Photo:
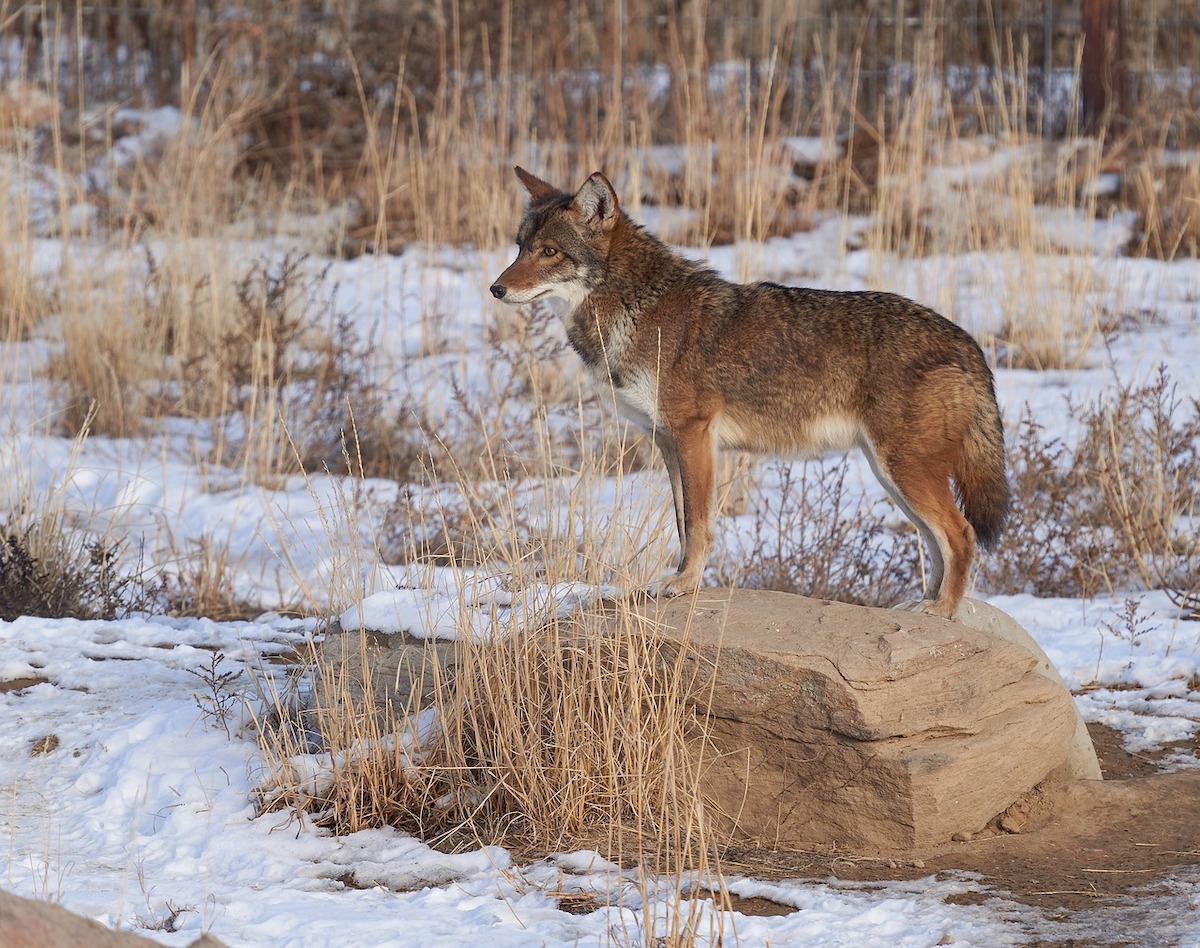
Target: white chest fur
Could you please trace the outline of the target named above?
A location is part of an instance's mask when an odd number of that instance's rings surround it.
[[[651,432],[659,425],[658,388],[656,380],[650,373],[639,369],[635,369],[622,374],[620,387],[613,387],[617,410],[621,415],[647,432]]]

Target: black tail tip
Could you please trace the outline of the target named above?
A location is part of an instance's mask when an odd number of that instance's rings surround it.
[[[1002,500],[971,524],[975,532],[976,540],[980,546],[989,551],[994,550],[999,543],[1010,518],[1011,509],[1010,496],[1006,493]]]

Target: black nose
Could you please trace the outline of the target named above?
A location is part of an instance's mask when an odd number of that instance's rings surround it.
[[[503,284],[496,283],[491,286],[490,289],[491,294],[497,299],[503,299],[506,293],[506,288]]]

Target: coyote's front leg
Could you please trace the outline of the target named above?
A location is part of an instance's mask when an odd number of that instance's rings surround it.
[[[668,434],[662,430],[655,432],[655,441],[663,458],[668,473],[680,551],[686,549],[686,530],[684,518],[684,505],[682,479],[679,455],[675,440]]]
[[[671,482],[681,549],[681,561],[676,573],[652,584],[649,591],[653,595],[676,595],[693,591],[700,586],[712,543],[711,519],[714,489],[715,449],[711,418],[691,419],[673,432],[664,432],[658,439]]]

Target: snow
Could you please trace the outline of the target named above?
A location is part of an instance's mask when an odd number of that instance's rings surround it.
[[[645,902],[656,885],[590,851],[555,854],[529,865],[516,865],[508,851],[494,846],[456,855],[443,854],[393,829],[366,830],[338,838],[283,814],[256,815],[253,797],[257,748],[245,728],[236,727],[232,738],[199,715],[193,696],[211,648],[218,647],[243,675],[268,673],[257,656],[302,644],[312,626],[292,620],[220,624],[199,620],[134,619],[104,623],[23,618],[0,627],[5,653],[14,658],[4,672],[35,670],[50,681],[1,697],[6,725],[0,745],[6,763],[0,814],[10,853],[3,884],[10,891],[56,899],[74,911],[145,933],[164,945],[184,945],[206,930],[234,945],[454,945],[487,943],[502,946],[610,944],[645,931],[646,919],[665,927],[671,887],[658,885],[663,906]],[[969,881],[929,879],[867,888],[838,884],[765,883],[739,877],[727,882],[733,894],[767,897],[800,910],[782,918],[720,917],[710,903],[701,910],[701,931],[735,931],[743,944],[882,945],[1018,945],[1037,914],[1028,908],[947,905],[944,897],[972,889]],[[553,892],[616,898],[616,904],[577,916],[558,909]],[[30,754],[33,741],[54,733],[60,745],[48,753]],[[175,932],[150,929],[178,909]]]
[[[502,946],[607,944],[614,929],[640,930],[647,914],[665,924],[665,910],[644,903],[650,884],[593,852],[564,853],[521,867],[499,846],[449,856],[393,829],[366,830],[338,838],[281,813],[257,816],[253,800],[257,748],[245,727],[235,727],[232,739],[200,715],[192,694],[214,646],[244,675],[270,673],[257,656],[304,643],[312,626],[293,620],[220,624],[199,620],[133,619],[106,623],[24,618],[0,627],[5,653],[50,681],[1,697],[6,725],[0,747],[6,763],[1,814],[10,854],[3,885],[9,890],[51,899],[112,925],[140,929],[164,945],[183,945],[207,930],[233,945],[458,945],[487,942]],[[834,885],[765,884],[743,879],[730,883],[733,893],[773,898],[803,910],[781,918],[712,918],[712,927],[730,926],[746,944],[926,945],[950,936],[953,944],[1020,944],[1028,910],[1011,910],[1015,923],[974,906],[945,906],[941,898],[965,884],[941,881],[898,884],[872,892]],[[619,897],[616,905],[576,917],[556,908],[555,891]],[[32,744],[51,733],[60,743],[49,753],[31,754]],[[147,929],[178,909],[174,933]]]
[[[503,636],[513,629],[526,628],[555,615],[562,615],[621,593],[616,587],[600,587],[578,582],[514,584],[501,575],[483,570],[410,567],[395,573],[398,588],[374,593],[344,611],[338,619],[342,628],[368,630],[385,634],[404,632],[417,638],[455,639],[463,636],[484,642],[496,635]]]
[[[335,836],[294,815],[256,812],[265,769],[248,714],[264,681],[280,685],[287,670],[276,662],[320,634],[316,624],[273,614],[253,623],[141,617],[113,621],[22,618],[0,625],[0,681],[23,686],[0,692],[1,824],[9,849],[2,885],[174,946],[208,931],[232,945],[506,946],[648,944],[675,922],[680,880],[651,877],[586,850],[523,863],[495,845],[448,856],[393,828]],[[63,506],[72,521],[130,540],[152,566],[178,571],[178,552],[216,541],[238,553],[231,565],[236,593],[266,609],[286,610],[299,601],[339,617],[343,627],[436,638],[505,636],[543,617],[620,593],[610,585],[520,579],[500,569],[400,568],[379,561],[374,541],[397,484],[317,475],[261,483],[215,463],[199,463],[212,433],[183,424],[147,442],[93,437],[78,445],[55,434],[45,412],[54,399],[35,370],[53,339],[3,345],[4,407],[0,414],[0,516],[13,510],[22,492]],[[373,344],[369,366],[399,396],[420,392],[448,430],[471,420],[451,393],[486,403],[515,369],[489,360],[483,341],[497,324],[486,282],[503,266],[503,252],[417,246],[398,256],[308,263],[314,273],[331,266],[324,292]],[[1079,401],[1102,395],[1114,378],[1144,381],[1166,363],[1184,398],[1200,398],[1200,264],[1125,259],[1116,255],[1133,222],[1121,215],[1098,223],[1066,211],[1038,215],[1053,244],[1078,254],[1037,259],[1038,303],[1053,305],[1077,291],[1071,272],[1083,270],[1092,306],[1155,314],[1155,320],[1092,345],[1078,369],[1044,372],[999,369],[996,388],[1010,427],[1028,404],[1049,431],[1067,430],[1066,394]],[[989,597],[1033,634],[1076,694],[1083,717],[1118,730],[1131,751],[1149,751],[1200,733],[1200,698],[1189,684],[1200,671],[1200,624],[1186,620],[1163,594],[1118,592],[1088,601],[1018,594]],[[978,879],[959,877],[864,885],[786,880],[770,883],[738,876],[725,879],[730,893],[770,898],[798,910],[775,918],[719,911],[694,879],[682,882],[700,944],[846,946],[1020,945],[1044,936],[1085,937],[1081,920],[1063,921],[1001,898],[967,906],[945,902],[946,896],[982,890]],[[867,221],[828,214],[808,232],[752,246],[713,247],[708,259],[719,271],[850,290],[882,285],[934,304],[975,332],[999,332],[1009,272],[1024,263],[1005,250],[902,261],[859,249]],[[617,530],[670,501],[658,466],[602,484],[587,498],[588,530]],[[527,525],[571,536],[584,528],[567,512],[580,490],[565,477],[520,488]],[[1200,940],[1200,919],[1181,909],[1200,895],[1200,879],[1180,873],[1177,898],[1151,906],[1181,944]],[[199,699],[215,652],[243,696],[228,732]],[[114,160],[134,161],[177,129],[178,115],[148,113]],[[48,236],[34,241],[31,268],[50,280],[61,265],[65,244]],[[35,181],[23,192],[33,220],[53,219],[57,188]],[[993,155],[943,173],[957,183],[1004,167],[1013,155]],[[665,511],[645,541],[646,556],[673,549],[673,520]],[[248,259],[285,250],[276,241],[239,242],[224,249]],[[1144,621],[1136,636],[1122,633],[1122,609],[1136,595]],[[813,161],[829,154],[821,141],[794,138],[787,147]],[[602,907],[578,916],[562,909],[560,900],[591,895]],[[314,755],[306,764],[313,781],[325,780],[329,763]],[[665,149],[642,159],[664,167],[683,159]],[[882,498],[871,478],[859,470],[854,488]],[[95,246],[94,266],[120,264]],[[578,424],[575,407],[566,408],[564,432]],[[1098,913],[1091,923],[1098,932],[1113,922]],[[1176,755],[1173,765],[1196,766],[1196,757]]]
[[[782,143],[791,153],[796,161],[809,164],[815,164],[825,161],[831,161],[840,156],[841,150],[836,144],[824,138],[811,136],[791,136],[780,139]]]

